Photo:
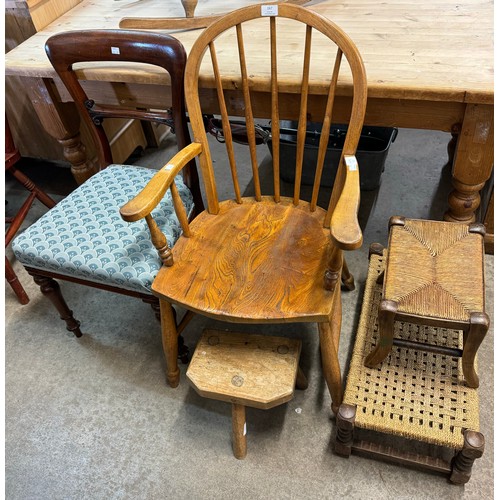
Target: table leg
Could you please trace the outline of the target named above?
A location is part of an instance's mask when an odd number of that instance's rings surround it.
[[[450,208],[445,215],[445,220],[454,222],[469,223],[475,221],[475,212],[480,203],[480,191],[490,176],[493,166],[493,151],[494,121],[492,105],[468,104],[457,143],[453,168],[453,185],[454,189],[449,196],[448,201]]]
[[[86,149],[81,141],[80,132],[80,116],[73,102],[62,103],[57,97],[50,79],[32,78],[26,79],[28,95],[29,95],[34,109],[44,129],[62,145],[64,157],[71,165],[71,169],[76,181],[81,184],[96,172],[96,167],[87,158]]]

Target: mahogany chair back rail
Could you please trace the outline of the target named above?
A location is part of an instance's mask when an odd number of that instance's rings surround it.
[[[185,117],[184,84],[184,70],[186,62],[185,49],[177,39],[164,34],[127,30],[83,30],[60,33],[48,38],[45,47],[46,53],[54,68],[73,99],[82,117],[88,125],[98,149],[99,169],[104,168],[113,162],[110,145],[102,124],[104,118],[124,118],[161,123],[171,126],[176,135],[179,150],[190,143],[190,138]],[[143,63],[165,69],[170,80],[171,96],[164,101],[175,103],[171,108],[166,104],[165,109],[148,110],[100,104],[98,96],[88,96],[81,84],[76,63]],[[198,212],[203,208],[196,165],[193,160],[182,173],[185,182],[193,194]]]

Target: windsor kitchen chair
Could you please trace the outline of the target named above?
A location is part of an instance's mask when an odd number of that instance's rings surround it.
[[[233,323],[277,323],[318,322],[323,371],[335,412],[342,400],[342,381],[338,353],[341,324],[341,276],[350,277],[344,264],[343,250],[354,250],[362,244],[362,234],[357,219],[359,200],[359,176],[355,153],[363,124],[367,94],[364,66],[357,48],[341,29],[317,13],[295,5],[278,4],[250,6],[233,12],[210,25],[200,36],[192,47],[186,68],[185,88],[187,105],[194,136],[193,142],[172,158],[137,196],[120,209],[126,221],[136,221],[150,214],[159,199],[170,188],[174,201],[177,196],[173,179],[193,157],[199,157],[208,208],[189,224],[185,214],[177,213],[183,225],[183,234],[172,248],[158,247],[164,262],[152,286],[153,293],[160,298],[164,346],[167,363],[167,380],[173,388],[180,382],[177,362],[177,332],[171,304],[179,305],[198,314]],[[270,119],[273,138],[279,138],[280,112],[296,109],[299,117],[298,124],[296,172],[293,197],[284,197],[280,191],[279,140],[273,140],[273,192],[268,195],[261,192],[256,150],[254,112],[252,106],[252,93],[271,90],[271,99],[264,111]],[[312,196],[308,201],[301,200],[301,182],[302,160],[308,117],[308,90],[311,73],[325,62],[317,59],[313,46],[316,36],[331,39],[331,79],[324,83],[325,104],[321,121],[323,126]],[[234,199],[219,199],[211,152],[205,130],[199,98],[198,80],[201,64],[213,67],[213,85],[217,90],[221,120],[224,132],[228,170],[234,183]],[[332,120],[336,90],[352,93],[352,113],[338,171],[328,207],[322,209],[317,203],[321,176]],[[233,106],[244,109],[249,145],[249,162],[238,164],[235,156],[229,118]],[[246,23],[258,23],[269,42],[269,54],[258,68],[247,68],[246,54],[252,51],[252,39],[245,39]],[[249,167],[253,173],[254,196],[243,197],[237,171]],[[234,40],[234,52],[217,53],[217,41],[221,36]],[[294,23],[296,39],[280,38],[281,23]],[[299,69],[295,85],[283,86],[280,80],[281,69],[290,83],[289,68]],[[240,77],[224,76],[224,67],[238,66]]]

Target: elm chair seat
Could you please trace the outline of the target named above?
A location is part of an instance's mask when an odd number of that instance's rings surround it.
[[[150,293],[151,285],[162,263],[157,251],[152,243],[146,221],[142,220],[132,223],[124,222],[119,213],[119,207],[129,201],[137,191],[146,185],[157,171],[137,166],[111,165],[104,170],[96,174],[59,203],[36,222],[16,237],[12,244],[15,256],[27,268],[49,271],[63,276],[90,281],[143,293]],[[169,246],[173,246],[182,232],[180,224],[173,207],[170,190],[154,210],[155,220],[166,236]],[[178,175],[176,182],[180,196],[188,214],[192,213],[194,206],[192,194]]]

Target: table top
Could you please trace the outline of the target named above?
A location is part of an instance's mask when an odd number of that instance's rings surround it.
[[[358,47],[364,59],[368,81],[368,94],[370,98],[384,98],[493,104],[493,0],[389,0],[382,2],[375,0],[313,0],[307,7],[332,20],[350,36]],[[44,44],[48,37],[59,32],[80,29],[116,29],[122,17],[185,17],[180,0],[84,0],[80,4],[8,53],[5,58],[5,75],[53,78],[55,74],[43,50]],[[163,76],[139,67],[133,69],[115,68],[112,73],[98,66],[82,71],[82,76],[90,80],[120,81],[142,83],[162,83]],[[224,13],[228,11],[228,3],[221,0],[200,0],[196,8],[195,16]],[[173,35],[183,43],[188,54],[201,29],[188,31],[163,31]],[[250,29],[248,33],[255,45],[255,49],[249,57],[259,58],[259,44],[268,44],[264,31],[258,27]],[[255,0],[232,0],[229,8],[237,8],[256,3]],[[331,61],[331,54],[319,52],[320,56]]]

